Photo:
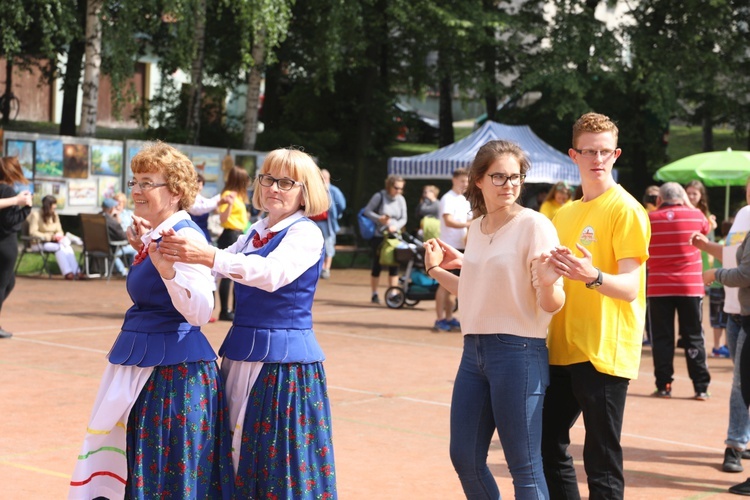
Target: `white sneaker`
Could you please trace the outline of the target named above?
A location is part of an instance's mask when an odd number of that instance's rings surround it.
[[[321,278],[324,279],[329,279],[330,277],[330,270],[326,269],[323,269],[321,272]]]

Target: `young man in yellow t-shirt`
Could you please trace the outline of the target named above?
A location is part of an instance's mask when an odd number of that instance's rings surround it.
[[[567,450],[570,443],[569,430],[583,412],[585,425],[584,460],[591,498],[624,498],[623,460],[620,439],[628,383],[638,375],[645,318],[645,262],[648,257],[650,230],[648,216],[641,204],[616,183],[612,175],[612,168],[621,151],[617,146],[618,128],[607,116],[587,112],[573,126],[573,138],[569,156],[579,166],[583,198],[561,208],[553,220],[562,245],[552,252],[553,259],[564,280],[566,304],[550,323],[548,341],[550,364],[550,385],[547,390],[544,406],[542,449],[545,474],[551,498],[580,498],[573,461]]]

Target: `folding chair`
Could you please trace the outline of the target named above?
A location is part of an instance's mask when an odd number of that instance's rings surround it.
[[[42,260],[42,267],[39,273],[41,275],[46,272],[48,274],[48,278],[51,278],[52,274],[48,266],[48,260],[50,256],[49,252],[45,251],[43,247],[45,241],[38,237],[29,235],[29,226],[28,221],[23,221],[20,239],[23,245],[20,256],[17,260],[14,273],[17,273],[20,263],[27,254],[37,254],[41,256]]]
[[[91,214],[81,213],[79,215],[82,229],[83,251],[81,255],[82,263],[85,273],[89,277],[100,277],[100,274],[91,274],[90,261],[94,258],[104,260],[104,270],[108,283],[111,277],[116,257],[126,258],[122,248],[130,244],[127,240],[110,240],[105,216],[102,214]]]

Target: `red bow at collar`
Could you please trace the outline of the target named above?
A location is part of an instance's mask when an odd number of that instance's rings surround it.
[[[148,246],[150,245],[144,244],[139,252],[135,257],[132,263],[132,267],[140,263],[144,260],[145,260],[149,253]]]
[[[264,238],[260,238],[258,233],[256,232],[253,237],[252,244],[254,248],[260,248],[270,241],[277,233],[275,232],[269,232]]]

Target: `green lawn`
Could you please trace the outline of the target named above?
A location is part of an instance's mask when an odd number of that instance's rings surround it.
[[[670,161],[675,161],[682,158],[703,152],[702,147],[702,130],[698,127],[679,126],[673,125],[670,129],[669,143],[667,150]],[[716,151],[725,150],[728,146],[734,150],[738,150],[742,151],[747,150],[747,139],[738,138],[735,134],[733,130],[725,128],[717,128],[713,130],[714,136],[714,148]]]

